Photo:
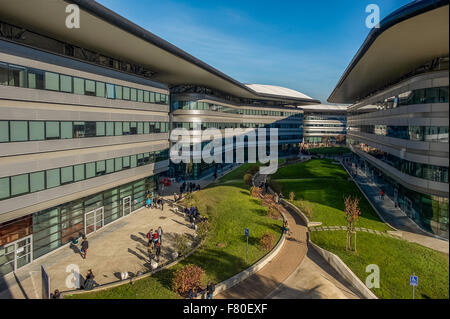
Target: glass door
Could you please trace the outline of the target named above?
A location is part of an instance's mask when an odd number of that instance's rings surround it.
[[[24,266],[32,261],[32,235],[29,236],[8,244],[0,248],[0,275],[5,275],[20,268]]]
[[[85,234],[86,236],[98,230],[104,226],[104,208],[102,207],[97,209],[96,209],[85,214]]]
[[[130,196],[123,198],[123,214],[124,216],[130,214],[131,212],[131,196]]]

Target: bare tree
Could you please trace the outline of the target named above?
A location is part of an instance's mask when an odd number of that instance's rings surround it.
[[[355,226],[361,212],[359,207],[359,203],[360,199],[356,197],[354,198],[349,196],[344,199],[345,207],[345,212],[347,223],[347,233],[346,250],[354,250],[356,253],[356,235]],[[352,235],[354,235],[354,242],[352,246]],[[351,247],[354,246],[354,249]]]

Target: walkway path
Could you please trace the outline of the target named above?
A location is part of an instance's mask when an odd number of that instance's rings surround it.
[[[286,211],[285,216],[288,221],[290,232],[281,250],[274,259],[258,272],[237,285],[227,290],[216,296],[219,299],[252,299],[275,298],[291,298],[295,299],[302,298],[314,299],[323,298],[359,298],[348,287],[349,285],[333,271],[321,257],[308,251],[307,242],[307,228],[304,224],[299,216],[294,212]],[[255,181],[255,185],[259,185],[265,177],[260,175]]]
[[[89,237],[89,248],[86,260],[81,258],[78,248],[72,249],[66,246],[36,262],[22,268],[17,273],[18,282],[14,277],[14,273],[7,275],[0,284],[0,299],[15,298],[41,298],[41,275],[40,268],[42,264],[50,277],[51,291],[57,288],[61,291],[72,290],[66,287],[66,277],[70,274],[65,272],[68,265],[77,265],[82,276],[86,275],[87,269],[92,269],[97,283],[102,284],[117,281],[120,277],[120,272],[128,272],[131,277],[139,271],[147,271],[150,267],[146,245],[147,241],[146,234],[152,227],[155,231],[160,225],[163,229],[162,244],[160,266],[171,260],[171,256],[174,246],[174,233],[186,234],[193,239],[194,230],[190,228],[183,214],[175,212],[166,204],[164,210],[143,208],[111,224]]]
[[[357,175],[353,176],[353,180],[358,184],[378,213],[387,223],[399,231],[391,232],[408,241],[420,244],[427,247],[444,253],[449,254],[449,244],[448,240],[441,239],[423,230],[406,215],[400,208],[396,207],[393,201],[387,195],[382,201],[379,195],[380,189],[376,184],[369,180],[364,172],[358,167]],[[349,172],[351,168],[346,167]]]

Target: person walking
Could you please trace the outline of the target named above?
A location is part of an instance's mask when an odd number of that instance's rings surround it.
[[[153,238],[153,229],[151,229],[146,235],[146,236],[148,240],[148,245],[151,245]]]
[[[156,248],[156,246],[158,242],[158,233],[156,230],[153,234],[153,245],[154,247],[152,248]]]
[[[161,251],[161,243],[159,242],[157,242],[156,247],[156,261],[159,262],[159,258]]]
[[[162,238],[163,230],[161,226],[160,225],[157,231],[158,235],[158,240],[161,245],[162,243]]]
[[[83,259],[86,259],[87,251],[89,247],[87,238],[84,235],[83,240],[81,244],[81,251]]]
[[[210,281],[209,281],[207,286],[206,289],[207,295],[207,299],[213,299],[213,294],[215,290],[215,285]]]
[[[51,293],[51,297],[49,298],[54,299],[62,299],[61,296],[60,292],[57,288],[52,295]]]
[[[160,202],[161,208],[162,212],[164,209],[164,205],[165,201],[162,197],[161,199],[161,204]]]
[[[146,201],[146,206],[147,208],[151,208],[151,204],[152,202],[150,197],[148,197]]]

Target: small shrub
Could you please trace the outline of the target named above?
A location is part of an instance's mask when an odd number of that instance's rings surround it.
[[[262,193],[262,189],[258,187],[252,186],[250,190],[250,193],[251,197],[258,198],[260,198]]]
[[[295,193],[291,191],[289,194],[289,199],[292,203],[294,201],[295,197]]]
[[[301,200],[297,202],[297,205],[302,212],[309,218],[310,218],[313,216],[313,212],[312,205],[309,201]]]
[[[260,240],[260,244],[263,249],[267,251],[268,251],[273,248],[275,238],[274,234],[265,232],[267,233],[265,233],[263,234]]]
[[[181,268],[176,271],[173,277],[172,284],[172,289],[176,292],[183,296],[186,296],[190,289],[196,288],[198,290],[201,286],[202,281],[204,273],[203,269],[196,265],[190,264]]]
[[[247,173],[248,174],[245,174],[243,179],[245,184],[250,186],[252,185],[253,177],[251,174]]]
[[[207,220],[198,224],[197,225],[197,234],[198,238],[200,241],[206,238],[207,234],[208,233],[210,229],[210,225]]]
[[[180,256],[184,256],[188,253],[189,249],[188,240],[187,236],[185,234],[181,235],[179,234],[175,234],[175,243],[176,249]]]
[[[268,210],[267,213],[268,217],[272,218],[273,219],[279,219],[280,217],[280,213],[278,209],[275,205],[271,205]]]

